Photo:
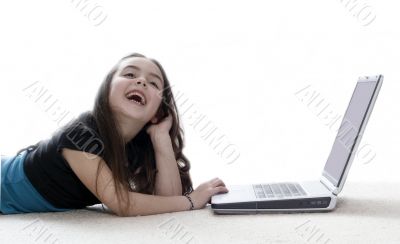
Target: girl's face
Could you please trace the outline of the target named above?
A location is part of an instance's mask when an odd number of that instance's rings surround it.
[[[111,82],[110,88],[109,99],[111,107],[114,113],[117,113],[117,117],[122,116],[146,123],[150,121],[155,115],[162,101],[162,92],[164,85],[164,83],[161,72],[156,64],[146,58],[138,57],[132,57],[122,61]]]

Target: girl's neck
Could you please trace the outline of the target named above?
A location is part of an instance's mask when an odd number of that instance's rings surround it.
[[[140,121],[134,120],[131,118],[129,118],[121,116],[117,116],[117,120],[118,126],[119,127],[121,131],[120,132],[124,140],[125,144],[126,144],[134,138],[140,131],[144,126],[144,122]]]

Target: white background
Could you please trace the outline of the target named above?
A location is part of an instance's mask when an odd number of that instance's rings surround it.
[[[178,103],[181,113],[191,104],[236,148],[239,158],[230,164],[209,145],[200,132],[191,126],[188,117],[182,116],[186,145],[184,151],[192,163],[191,173],[195,185],[217,176],[229,184],[281,180],[318,179],[336,136],[335,130],[325,125],[315,106],[309,106],[295,93],[308,86],[318,94],[333,114],[343,115],[359,76],[383,74],[385,79],[362,141],[376,157],[367,164],[361,155],[356,156],[348,180],[361,181],[397,181],[399,168],[399,91],[400,29],[399,4],[395,1],[358,1],[364,12],[360,14],[339,0],[321,1],[158,1],[88,1],[100,17],[96,20],[77,5],[79,1],[41,1],[6,1],[1,4],[0,13],[1,36],[0,43],[1,111],[1,127],[0,148],[2,154],[13,154],[19,149],[48,137],[67,120],[56,123],[47,108],[28,96],[25,88],[36,82],[46,89],[51,101],[56,101],[58,107],[69,112],[72,118],[84,111],[91,109],[97,89],[108,71],[121,57],[132,52],[138,52],[158,60],[164,67],[175,91],[185,95],[187,104]],[[368,12],[377,17],[371,23],[361,20]],[[99,24],[99,19],[106,16],[105,20]]]

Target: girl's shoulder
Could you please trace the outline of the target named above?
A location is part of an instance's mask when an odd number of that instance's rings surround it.
[[[77,117],[73,119],[72,120],[62,127],[61,127],[59,131],[63,133],[67,132],[74,129],[78,127],[83,127],[90,128],[96,131],[97,133],[97,126],[93,115],[91,111],[86,111],[84,112],[83,112]]]
[[[90,150],[96,149],[96,152],[92,154],[100,155],[103,150],[103,143],[98,132],[96,124],[94,119],[90,111],[81,114],[74,120],[69,123],[60,130],[57,137],[57,151],[64,147],[66,148],[84,151],[91,152]]]

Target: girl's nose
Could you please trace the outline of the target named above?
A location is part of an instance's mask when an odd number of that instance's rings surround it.
[[[142,86],[146,87],[146,83],[142,80],[137,80],[136,83],[138,85],[144,85]]]

